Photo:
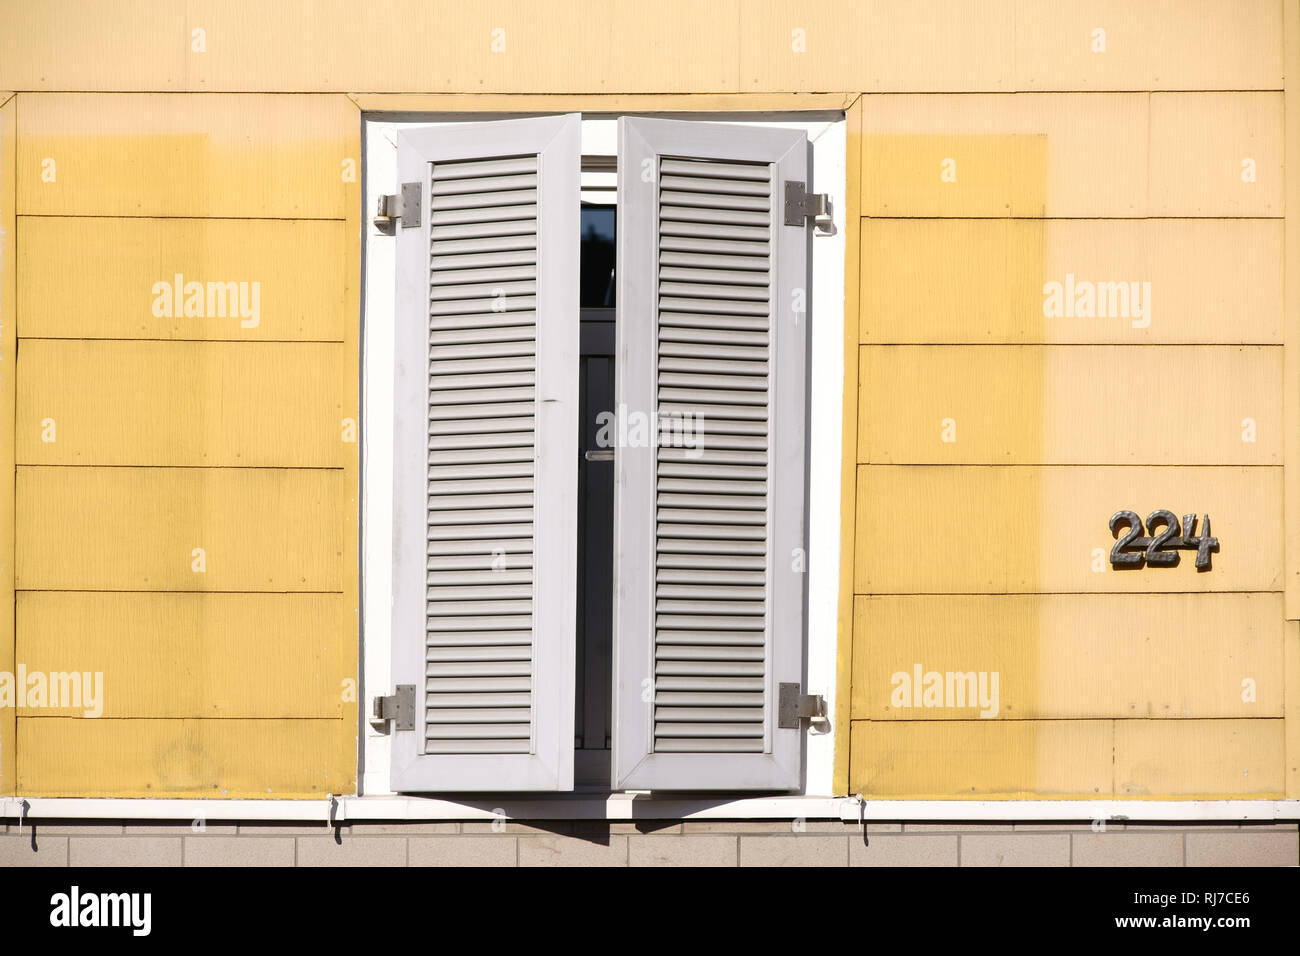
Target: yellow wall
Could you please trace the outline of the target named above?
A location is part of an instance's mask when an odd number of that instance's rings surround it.
[[[101,719],[0,710],[0,790],[49,795],[314,796],[355,789],[356,706],[344,696],[357,662],[357,445],[342,439],[357,411],[361,198],[348,162],[359,162],[361,109],[848,109],[845,448],[836,790],[881,797],[1300,795],[1300,648],[1300,498],[1282,468],[1300,469],[1299,259],[1282,255],[1300,220],[1300,176],[1283,184],[1284,147],[1300,148],[1297,109],[1282,117],[1300,70],[1298,0],[1090,0],[1065,6],[1032,0],[669,0],[648,6],[593,0],[392,0],[28,2],[0,0],[0,90],[0,166],[0,502],[15,515],[0,526],[0,666],[102,668],[119,690]],[[1119,508],[1209,512],[1224,546],[1212,570],[1093,571],[1093,548],[1110,548],[1106,517]],[[889,674],[914,664],[1002,672],[1000,716],[888,710]],[[1041,283],[1064,275],[1153,282],[1152,324],[1043,317]],[[261,282],[261,322],[153,316],[150,285],[177,274]],[[940,441],[941,419],[956,419],[958,441]],[[1240,182],[1244,156],[1256,160],[1257,182]],[[1244,417],[1256,419],[1258,441],[1239,440]],[[1241,701],[1242,677],[1258,680],[1256,701]],[[956,160],[957,182],[940,181],[941,160]],[[207,571],[190,570],[195,547],[206,548]],[[1091,52],[1094,28],[1106,30],[1106,53]]]
[[[873,798],[1150,797],[1281,797],[1287,793],[1285,658],[1294,635],[1285,624],[1283,503],[1284,415],[1283,97],[1223,74],[1212,79],[1232,92],[1068,93],[959,96],[868,95],[862,99],[861,212],[855,444],[856,458],[848,790]],[[1107,518],[1121,508],[1144,515],[1159,508],[1210,515],[1222,546],[1209,573],[1197,574],[1187,554],[1177,569],[1111,570]],[[922,670],[998,673],[999,712],[987,720],[972,706],[897,707],[892,675]],[[1151,282],[1151,317],[1052,317],[1043,310],[1045,282],[1079,280]],[[1242,159],[1254,159],[1256,182],[1242,181]],[[947,160],[955,162],[955,183],[942,177]]]
[[[661,0],[651,4],[597,0],[260,0],[126,0],[88,5],[78,0],[0,1],[0,88],[18,90],[547,93],[753,93],[790,91],[931,92],[1278,89],[1282,72],[1282,0],[1082,0],[1067,5],[1033,0]],[[1088,50],[1091,29],[1107,29],[1108,53],[1098,57]],[[203,30],[203,53],[195,50],[195,30]]]
[[[17,358],[16,430],[9,448],[16,460],[16,639],[8,649],[30,671],[78,670],[104,673],[104,713],[95,720],[51,709],[19,709],[16,731],[17,766],[5,774],[8,788],[22,794],[65,795],[308,797],[356,789],[358,287],[359,187],[359,110],[346,96],[19,93],[17,106],[16,257]],[[172,283],[177,272],[188,281],[258,282],[257,318],[156,314],[154,282]],[[8,730],[3,749],[14,752],[15,732]]]

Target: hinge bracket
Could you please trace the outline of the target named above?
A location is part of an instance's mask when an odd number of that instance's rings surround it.
[[[834,235],[836,231],[832,218],[833,212],[829,195],[825,193],[808,193],[804,182],[786,180],[784,184],[784,225],[803,227],[812,222],[818,235],[829,236]]]
[[[826,716],[825,698],[820,695],[803,695],[801,683],[791,682],[781,682],[778,686],[778,716],[777,727],[785,729],[799,729],[802,720],[822,717]]]
[[[419,226],[421,221],[421,184],[417,182],[402,183],[400,194],[386,194],[379,197],[378,208],[373,221],[375,226],[382,231],[390,234],[395,231],[396,223],[399,218],[403,228],[411,228]]]
[[[415,727],[415,684],[398,684],[393,695],[376,697],[373,701],[373,720],[382,723],[392,720],[395,731],[413,731]]]

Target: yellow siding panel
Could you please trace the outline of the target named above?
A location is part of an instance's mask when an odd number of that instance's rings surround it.
[[[530,4],[499,0],[467,4],[454,0],[392,0],[383,16],[364,16],[358,23],[359,68],[348,87],[357,90],[506,92],[731,92],[740,89],[735,27],[742,15],[742,0],[702,4],[689,0],[667,0],[650,5],[592,1]],[[238,69],[237,56],[229,69]]]
[[[344,257],[345,226],[339,221],[156,219],[40,216],[19,219],[19,304],[23,337],[342,341],[344,332],[344,276],[338,265]],[[225,283],[243,283],[245,314],[227,307]],[[186,283],[202,283],[202,300],[184,294]],[[209,283],[222,283],[215,290],[210,312],[206,294]],[[176,275],[182,276],[181,297],[175,296]],[[170,292],[154,286],[160,282],[172,287]],[[193,307],[187,317],[184,306],[188,299]]]
[[[1281,7],[1277,0],[1080,0],[1066,4],[1017,0],[1015,14],[1017,84],[1020,90],[1239,90],[1280,88],[1282,73],[1282,36]],[[1094,38],[1095,29],[1104,29],[1104,38]],[[1099,49],[1098,39],[1104,39],[1104,49]]]
[[[1276,220],[1226,219],[1092,220],[868,219],[863,221],[861,341],[887,343],[1092,343],[1139,344],[1282,343],[1283,314],[1283,223]],[[1089,318],[1045,313],[1045,282],[1066,283],[1069,275],[1076,281],[1150,283],[1149,321],[1119,316]]]
[[[342,573],[342,637],[336,644],[340,670],[351,683],[351,699],[358,702],[359,660],[361,656],[360,533],[361,490],[360,486],[361,360],[361,330],[360,326],[362,277],[361,245],[359,238],[346,244],[344,258],[346,334],[343,365],[339,379],[345,415],[340,427],[356,423],[356,429],[339,433],[344,440],[340,451],[343,461],[343,498],[340,509],[332,514],[340,524],[345,568]],[[357,767],[359,756],[359,724],[361,704],[343,708],[343,720],[334,741],[330,759],[340,766]],[[345,224],[347,236],[360,237],[368,225],[362,218],[361,186],[359,181],[345,184],[347,216]],[[362,152],[360,110],[352,104],[345,125],[345,149],[350,154],[359,156]]]
[[[514,0],[484,0],[470,5],[453,0],[394,0],[375,7],[350,0],[280,0],[255,6],[223,0],[196,0],[184,5],[135,1],[124,12],[122,45],[131,62],[118,61],[113,23],[82,16],[75,4],[56,2],[48,12],[20,19],[11,41],[0,46],[0,83],[25,89],[337,92],[350,91],[577,92],[737,91],[738,85],[737,24],[742,17],[740,0],[703,4],[688,0],[666,0],[650,5],[574,0],[520,4]]]
[[[790,0],[748,0],[739,21],[740,68],[743,90],[774,90],[847,89],[870,91],[985,91],[1013,89],[1014,0],[917,0],[905,4],[889,0],[825,0],[812,4]]]
[[[1284,794],[1284,725],[1283,720],[1243,719],[1194,721],[1156,720],[1122,720],[1115,723],[1115,795],[1119,797],[1226,797],[1281,798]]]
[[[903,217],[1026,215],[1071,218],[1170,216],[1276,216],[1281,214],[1282,94],[1271,92],[1231,93],[1052,93],[1012,95],[873,95],[864,97],[866,143],[863,163],[865,215]],[[1029,142],[1044,138],[1046,184],[1042,213],[1015,207],[1044,187],[1036,177],[1030,185],[1009,181],[995,188],[994,153],[1013,163],[1010,145],[983,157],[975,144]],[[939,154],[957,160],[955,183],[940,180]],[[1242,159],[1254,158],[1256,182],[1242,182]],[[1010,211],[998,211],[1009,200]]]
[[[853,721],[852,726],[851,790],[868,797],[931,799],[953,798],[998,799],[1121,797],[1138,798],[1276,798],[1282,796],[1282,720],[1247,720]]]
[[[1148,97],[1144,94],[1074,94],[872,95],[864,97],[863,215],[904,217],[969,216],[1132,217],[1146,215]],[[1019,143],[1046,168],[1029,167],[1030,182],[1018,183],[1005,174],[998,191],[985,189],[979,204],[961,198],[966,194],[978,195],[984,181],[998,182],[995,164],[1013,162],[1011,145]],[[970,147],[972,164],[951,154],[935,157],[933,147],[919,151],[929,141]],[[955,184],[940,179],[939,158],[957,159]],[[999,209],[1010,195],[1025,208]],[[987,159],[973,152],[979,142],[989,142]],[[915,169],[907,169],[907,162],[922,163]],[[881,162],[882,153],[892,161]]]
[[[88,90],[170,90],[183,88],[189,37],[185,30],[185,5],[169,0],[117,0],[110,4],[88,4],[78,0],[43,0],[39,3],[8,0],[0,5],[0,21],[6,25],[0,33],[0,86],[26,90],[55,89]]]
[[[20,98],[29,163],[19,160],[19,191],[29,187],[24,249],[23,310],[23,409],[58,405],[56,442],[31,435],[31,461],[18,480],[22,571],[23,596],[22,654],[27,668],[103,671],[106,716],[88,721],[34,710],[20,720],[19,786],[28,794],[313,796],[355,790],[356,738],[357,353],[360,270],[359,112],[347,97],[39,96]],[[258,321],[246,329],[238,316],[154,316],[155,285],[178,274],[186,281],[258,283]],[[89,463],[170,467],[83,467]]]
[[[892,0],[867,0],[867,32],[856,51],[848,53],[849,61],[859,63],[859,73],[868,91],[993,91],[1014,89],[1015,8],[1012,0],[919,0],[902,4]]]
[[[355,791],[355,751],[347,762],[337,760],[340,721],[328,719],[88,719],[26,716],[18,721],[18,746],[23,756],[18,775],[18,793],[26,795],[105,797],[320,798]]]
[[[15,315],[16,294],[15,235],[15,130],[16,100],[10,99],[0,106],[0,671],[14,672],[14,623],[14,442],[16,330]],[[14,793],[16,768],[15,761],[16,722],[13,708],[0,708],[0,794]]]
[[[856,526],[855,593],[935,593],[1174,592],[1280,590],[1282,581],[1281,468],[1265,467],[1009,466],[860,466]],[[1209,514],[1221,547],[1208,572],[1196,572],[1190,552],[1183,554],[1179,567],[1113,571],[1106,557],[1114,542],[1107,525],[1115,510],[1133,510],[1143,517],[1162,507],[1177,514]]]
[[[281,0],[258,4],[254,13],[247,3],[232,3],[227,0],[186,0],[185,11],[186,72],[184,89],[200,91],[283,91],[328,92],[359,88],[364,59],[383,57],[385,47],[365,47],[361,42],[364,20],[376,20],[389,26],[391,46],[412,24],[400,16],[406,11],[388,13],[391,3],[364,4],[354,0]],[[201,55],[190,50],[194,30],[202,30],[206,49]],[[439,39],[439,32],[424,33],[432,56]]]
[[[1047,138],[1035,135],[961,133],[869,134],[864,138],[863,159],[864,212],[871,216],[1000,217],[1032,217],[1044,215]]]
[[[1284,138],[1282,93],[1250,93],[1152,94],[1150,109],[1150,145],[1149,214],[1156,216],[1281,216],[1283,212],[1283,158]],[[1253,170],[1245,167],[1253,161]]]
[[[862,90],[870,88],[867,76],[871,66],[862,51],[869,28],[871,4],[862,0],[835,0],[814,4],[792,0],[745,0],[745,11],[738,21],[740,88],[745,91]]]
[[[859,461],[898,464],[1282,464],[1282,348],[1275,346],[1163,346],[1155,349],[1112,346],[864,346],[860,351]]]
[[[260,343],[48,340],[22,340],[17,420],[19,463],[40,465],[341,466],[344,454],[340,423],[344,408],[340,387],[344,357],[342,345],[325,343]]]
[[[318,469],[23,467],[17,472],[17,584],[20,589],[240,591],[339,591],[346,577],[355,574],[355,560],[345,555],[342,516],[346,491],[342,471]],[[196,571],[196,549],[203,549],[206,571]]]
[[[341,218],[345,215],[344,160],[360,160],[347,154],[344,135],[357,114],[344,96],[266,95],[205,96],[201,95],[36,93],[19,98],[18,212],[38,215],[314,218]],[[44,181],[43,172],[53,169],[54,181]]]
[[[1037,339],[1044,324],[1039,305],[1042,282],[1043,230],[1056,224],[1033,220],[989,219],[863,219],[862,224],[860,341],[865,342],[971,342],[1024,341]]]
[[[1290,799],[1300,798],[1300,626],[1297,622],[1288,620],[1285,624],[1284,676],[1286,709],[1285,718],[1285,750],[1286,796]]]
[[[1283,512],[1286,520],[1286,636],[1285,669],[1286,692],[1285,777],[1286,797],[1300,800],[1300,626],[1294,622],[1300,615],[1300,483],[1295,479],[1300,473],[1300,257],[1293,252],[1300,247],[1300,176],[1296,175],[1292,174],[1285,183],[1286,245],[1293,253],[1286,258],[1286,344],[1285,394],[1287,434],[1285,456],[1287,481]],[[1285,38],[1286,112],[1285,148],[1292,158],[1300,154],[1300,51],[1300,0],[1286,0],[1284,7]]]
[[[852,717],[875,720],[981,719],[981,709],[998,719],[1276,717],[1283,715],[1283,623],[1280,593],[1230,594],[945,595],[856,597]],[[921,706],[904,691],[912,686],[916,666],[924,673],[979,672],[997,677],[997,693],[985,697],[997,707],[955,706],[953,699],[931,701],[949,706]]]
[[[733,0],[720,4],[612,4],[591,0],[549,0],[528,4],[499,0],[467,5],[445,0],[402,0],[369,6],[353,0],[283,0],[252,5],[221,0],[121,0],[103,11],[68,0],[46,0],[40,4],[4,3],[5,35],[0,38],[0,84],[24,89],[229,90],[337,91],[446,89],[591,91],[607,87],[633,90],[732,89],[738,62],[745,88],[958,91],[1114,89],[1248,89],[1276,87],[1281,77],[1281,25],[1277,0],[1098,0],[1061,6],[1033,0],[823,0],[802,6],[786,0]],[[1108,31],[1105,54],[1092,53],[1091,30],[1100,25]],[[807,53],[793,57],[791,30],[807,31]],[[505,48],[494,54],[491,30],[505,29]],[[197,50],[195,30],[202,30],[203,50]]]
[[[877,799],[999,799],[1047,797],[1102,797],[1111,795],[1114,722],[1106,720],[1072,721],[854,721],[851,726],[850,792]]]
[[[1300,175],[1296,175],[1294,158],[1293,169],[1285,184],[1285,247],[1293,252],[1285,260],[1285,333],[1286,349],[1284,394],[1286,427],[1285,467],[1292,480],[1287,482],[1284,504],[1286,526],[1286,613],[1289,620],[1300,620],[1300,482],[1294,479],[1300,475],[1300,255],[1294,254],[1300,247]],[[1293,157],[1300,156],[1300,66],[1300,0],[1284,0],[1286,69],[1285,118],[1285,154]],[[1288,784],[1288,796],[1300,798],[1300,653],[1289,659],[1289,670],[1296,682],[1294,695],[1290,698],[1291,732],[1288,757],[1291,774]]]
[[[86,672],[102,674],[101,719],[176,717],[248,718],[341,717],[344,672],[339,667],[338,645],[352,639],[344,627],[343,597],[336,594],[233,594],[66,592],[44,591],[19,593],[17,605],[18,636],[17,659],[29,673]],[[54,708],[52,698],[45,708],[20,710],[20,716],[82,715],[86,701],[71,710]]]

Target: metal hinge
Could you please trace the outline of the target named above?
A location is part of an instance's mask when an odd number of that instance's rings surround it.
[[[778,716],[777,727],[787,729],[799,729],[803,720],[826,716],[825,698],[820,695],[803,695],[801,683],[780,682],[778,686]]]
[[[376,697],[373,701],[373,720],[381,723],[393,720],[393,729],[397,731],[413,731],[415,727],[415,684],[400,684],[396,686],[394,695]]]
[[[419,182],[402,183],[400,194],[386,194],[379,197],[377,213],[373,221],[375,226],[380,230],[391,234],[396,229],[396,223],[400,218],[403,228],[412,228],[420,225],[421,191]]]
[[[807,193],[804,181],[784,181],[784,224],[794,226],[805,226],[811,221],[818,235],[827,236],[835,235],[836,231],[832,218],[833,212],[829,196],[825,193]]]

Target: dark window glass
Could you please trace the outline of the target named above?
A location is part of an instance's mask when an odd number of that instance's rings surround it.
[[[615,206],[584,205],[581,210],[580,291],[580,308],[614,307],[615,225]]]

